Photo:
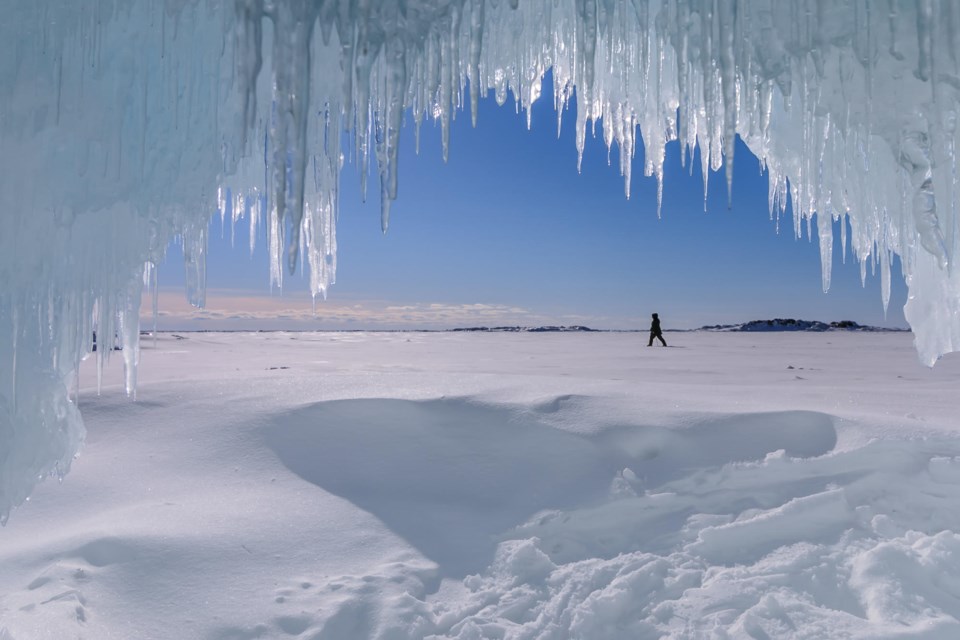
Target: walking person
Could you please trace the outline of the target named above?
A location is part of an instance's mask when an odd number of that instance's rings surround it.
[[[657,313],[652,313],[652,321],[650,329],[650,338],[647,346],[653,346],[654,338],[659,339],[663,346],[668,346],[664,338],[663,338],[660,321],[659,317]]]

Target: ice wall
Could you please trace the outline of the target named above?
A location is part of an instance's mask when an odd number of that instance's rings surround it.
[[[203,3],[51,0],[1,0],[0,5],[0,287],[0,477],[0,521],[27,496],[38,478],[66,473],[82,441],[84,429],[74,400],[74,376],[81,358],[91,350],[94,330],[100,340],[96,355],[102,363],[115,344],[124,346],[129,392],[134,390],[141,290],[145,263],[159,259],[174,234],[183,234],[188,257],[200,254],[220,175],[225,172],[224,141],[232,90],[233,66],[224,56],[231,29],[224,8]]]
[[[83,426],[69,390],[79,359],[90,350],[94,330],[103,344],[123,343],[129,393],[135,391],[139,305],[143,285],[172,237],[183,239],[190,301],[203,304],[207,221],[216,212],[267,237],[274,283],[306,253],[314,295],[324,295],[335,274],[337,193],[343,158],[377,169],[385,228],[398,187],[397,146],[404,113],[439,122],[447,148],[451,119],[487,93],[525,109],[538,98],[545,72],[551,68],[557,109],[576,101],[578,152],[589,130],[617,146],[627,196],[636,146],[644,144],[643,173],[661,180],[665,144],[678,139],[688,152],[700,145],[703,175],[724,165],[728,181],[734,177],[733,140],[738,133],[769,168],[771,215],[783,214],[789,197],[796,233],[820,219],[845,218],[843,242],[867,268],[879,268],[888,302],[891,255],[899,253],[911,294],[906,311],[923,362],[960,348],[960,276],[952,266],[958,251],[956,125],[960,70],[960,4],[940,0],[278,0],[0,0],[0,282],[0,428],[0,518],[26,497],[37,478],[66,471],[83,438]],[[830,279],[832,224],[819,224],[825,289]]]

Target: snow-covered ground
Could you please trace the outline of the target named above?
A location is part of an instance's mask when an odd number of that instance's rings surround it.
[[[203,639],[297,638],[323,640],[434,638],[578,639],[695,638],[960,638],[960,359],[945,359],[933,371],[919,365],[908,334],[666,334],[670,348],[646,348],[646,334],[321,333],[191,334],[145,339],[137,403],[122,396],[121,358],[115,358],[98,398],[92,362],[82,370],[80,403],[89,431],[86,448],[63,483],[45,482],[0,532],[0,639]]]

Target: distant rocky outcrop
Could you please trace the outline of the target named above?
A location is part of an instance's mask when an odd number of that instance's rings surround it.
[[[708,331],[731,332],[776,332],[799,331],[811,332],[844,331],[874,332],[883,331],[906,331],[902,329],[884,328],[860,324],[854,321],[848,320],[829,322],[816,321],[788,318],[774,318],[776,319],[754,320],[739,324],[715,325],[702,326],[699,330]]]

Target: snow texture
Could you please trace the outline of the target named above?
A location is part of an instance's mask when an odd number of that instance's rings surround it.
[[[769,170],[771,215],[779,216],[790,201],[796,234],[817,217],[825,289],[830,285],[832,219],[842,218],[843,239],[866,270],[879,267],[887,302],[892,256],[899,254],[910,293],[905,312],[925,364],[960,347],[960,274],[954,267],[958,238],[956,137],[960,54],[960,10],[954,2],[895,0],[881,4],[856,0],[560,0],[549,2],[506,0],[170,0],[132,3],[118,0],[0,0],[0,205],[5,229],[0,239],[0,335],[0,439],[0,518],[24,499],[39,476],[65,473],[83,437],[82,421],[69,400],[71,378],[93,335],[120,337],[127,370],[127,393],[134,393],[137,375],[138,314],[141,293],[171,237],[184,244],[189,300],[203,305],[207,222],[211,213],[267,229],[272,281],[278,286],[301,252],[308,256],[312,294],[324,296],[336,270],[335,228],[340,169],[346,155],[365,168],[377,162],[384,229],[398,188],[397,147],[404,112],[441,123],[446,154],[450,120],[468,103],[475,121],[477,101],[490,90],[501,105],[512,94],[519,109],[527,109],[540,94],[542,77],[551,69],[558,111],[575,101],[578,152],[589,129],[598,127],[608,146],[617,145],[627,197],[637,143],[644,144],[644,174],[662,179],[665,145],[678,139],[690,159],[699,145],[703,176],[723,166],[732,181],[734,138],[738,133]]]
[[[646,349],[643,333],[182,334],[144,342],[140,401],[130,404],[119,392],[96,397],[95,363],[82,365],[81,399],[89,429],[88,445],[67,483],[44,483],[0,533],[0,638],[7,640],[75,638],[377,640],[642,640],[884,638],[953,639],[960,633],[960,437],[957,424],[960,359],[949,357],[932,371],[917,364],[907,333],[678,333],[667,337],[673,349]],[[115,360],[103,376],[108,389],[122,389],[123,369]]]

